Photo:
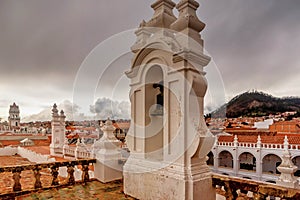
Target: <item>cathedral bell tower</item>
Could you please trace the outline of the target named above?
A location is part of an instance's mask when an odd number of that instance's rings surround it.
[[[203,101],[207,88],[207,82],[205,76],[204,68],[210,61],[210,57],[204,54],[203,43],[200,33],[206,25],[197,18],[196,11],[200,4],[193,0],[181,0],[177,5],[170,0],[157,0],[152,6],[154,13],[153,17],[147,22],[143,21],[136,32],[137,40],[132,49],[134,55],[131,68],[126,74],[130,80],[131,124],[126,140],[131,153],[124,167],[124,193],[139,199],[185,199],[192,200],[201,199],[204,195],[206,200],[213,200],[217,197],[212,184],[211,172],[206,163],[207,156],[213,145],[215,139],[206,126],[204,118],[204,105]],[[175,6],[180,14],[177,18],[173,13]]]
[[[10,129],[12,130],[17,127],[20,127],[20,113],[19,106],[17,106],[14,102],[13,105],[10,105],[9,114],[8,120],[9,122]]]
[[[63,155],[63,148],[65,140],[65,119],[66,117],[63,110],[61,110],[60,114],[59,114],[56,103],[55,105],[54,103],[52,110],[52,114],[51,129],[52,131],[50,149],[50,155],[62,157]]]

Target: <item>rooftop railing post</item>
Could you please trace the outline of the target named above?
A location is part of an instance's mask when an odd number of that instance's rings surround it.
[[[50,185],[55,186],[59,185],[58,174],[59,174],[58,169],[59,168],[55,165],[54,164],[51,168],[51,173],[53,178],[52,183],[52,184]]]
[[[258,192],[254,194],[254,200],[264,200],[268,197],[265,195],[261,194]]]
[[[33,170],[34,175],[35,179],[35,181],[34,188],[37,189],[42,188],[42,184],[40,180],[41,174],[40,172],[41,168],[42,167],[36,166]]]
[[[74,185],[75,183],[74,173],[75,169],[74,171],[74,166],[71,162],[67,167],[68,177],[67,176],[67,181],[69,185]]]
[[[13,191],[16,192],[17,192],[22,190],[20,182],[22,169],[19,167],[16,168],[12,170],[14,183],[13,187]]]
[[[82,181],[85,183],[89,181],[89,172],[88,174],[89,169],[89,165],[87,164],[83,164],[82,167],[82,173],[83,171],[82,176]]]

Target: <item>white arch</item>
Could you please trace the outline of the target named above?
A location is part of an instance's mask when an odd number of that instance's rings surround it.
[[[145,62],[145,58],[153,51],[163,50],[164,51],[169,52],[173,54],[174,53],[172,49],[169,47],[167,43],[162,40],[161,40],[149,44],[141,50],[138,53],[135,60],[134,61],[133,68],[142,65],[144,63],[149,63],[149,61],[147,62]]]
[[[219,145],[218,150],[218,155],[219,157],[219,153],[223,151],[227,151],[231,153],[231,155],[234,155],[235,154],[235,150],[233,150],[233,148],[220,147]]]
[[[268,155],[276,155],[277,156],[282,160],[281,158],[282,156],[282,154],[280,154],[277,152],[269,152],[271,151],[262,153],[261,157],[261,161],[263,161],[264,158]]]
[[[254,153],[252,153],[246,150],[245,150],[243,151],[242,151],[237,154],[237,158],[239,159],[242,154],[247,153],[251,154],[257,161],[257,155]]]
[[[297,157],[300,157],[300,151],[299,150],[293,154],[292,155],[291,159],[293,159]]]
[[[226,150],[222,150],[224,151],[220,151],[218,155],[219,160],[218,161],[218,167],[221,167],[219,166],[223,167],[220,165],[220,160],[221,156],[220,155],[224,152],[225,153],[229,153],[229,155],[230,155],[232,159],[231,158],[232,163],[231,164],[232,166],[228,168],[233,168],[234,166],[234,158],[232,154],[228,151]]]
[[[270,155],[274,155],[278,157],[278,159],[279,157],[282,162],[282,158],[278,155],[274,153],[268,153],[263,156],[262,157],[262,161],[266,156]]]

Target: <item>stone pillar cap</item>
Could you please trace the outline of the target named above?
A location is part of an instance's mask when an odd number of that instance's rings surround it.
[[[108,118],[105,123],[101,128],[102,131],[114,131],[116,129],[113,125],[112,121]]]

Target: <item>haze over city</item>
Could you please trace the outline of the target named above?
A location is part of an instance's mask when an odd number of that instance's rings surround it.
[[[49,108],[54,102],[68,106],[72,105],[74,88],[74,83],[81,65],[86,57],[98,44],[115,34],[135,28],[142,20],[151,18],[153,11],[146,6],[144,1],[134,0],[121,1],[116,0],[108,1],[86,1],[68,0],[63,2],[59,1],[28,1],[2,0],[0,4],[0,92],[0,117],[7,117],[10,103],[17,102],[20,107],[22,117],[38,113],[43,110]],[[300,92],[299,84],[300,76],[299,69],[300,27],[294,25],[299,23],[300,15],[300,2],[296,0],[279,1],[275,0],[262,1],[232,0],[225,1],[211,0],[202,0],[198,14],[201,20],[208,25],[202,33],[205,43],[205,48],[212,57],[215,64],[211,64],[205,69],[208,73],[209,87],[213,87],[215,77],[221,77],[225,87],[220,89],[225,95],[225,101],[240,93],[248,90],[255,89],[269,93],[275,96],[299,96]],[[87,109],[81,111],[79,106],[76,111],[88,115],[92,115],[92,110],[106,101],[97,98],[110,97],[126,108],[128,100],[129,81],[122,76],[125,70],[130,68],[130,57],[129,53],[117,61],[111,71],[107,71],[105,80],[115,76],[120,77],[118,87],[114,84],[99,84],[94,97],[95,105],[87,105]],[[208,100],[205,108],[209,110],[221,105],[222,101],[210,105]],[[106,95],[114,88],[114,96]],[[103,66],[99,62],[99,67],[104,69],[108,66]],[[220,76],[217,71],[208,71],[214,69],[219,69]],[[100,24],[107,24],[104,30]],[[210,77],[210,72],[218,75]],[[107,48],[108,52],[113,50]],[[131,15],[127,13],[135,13]]]

